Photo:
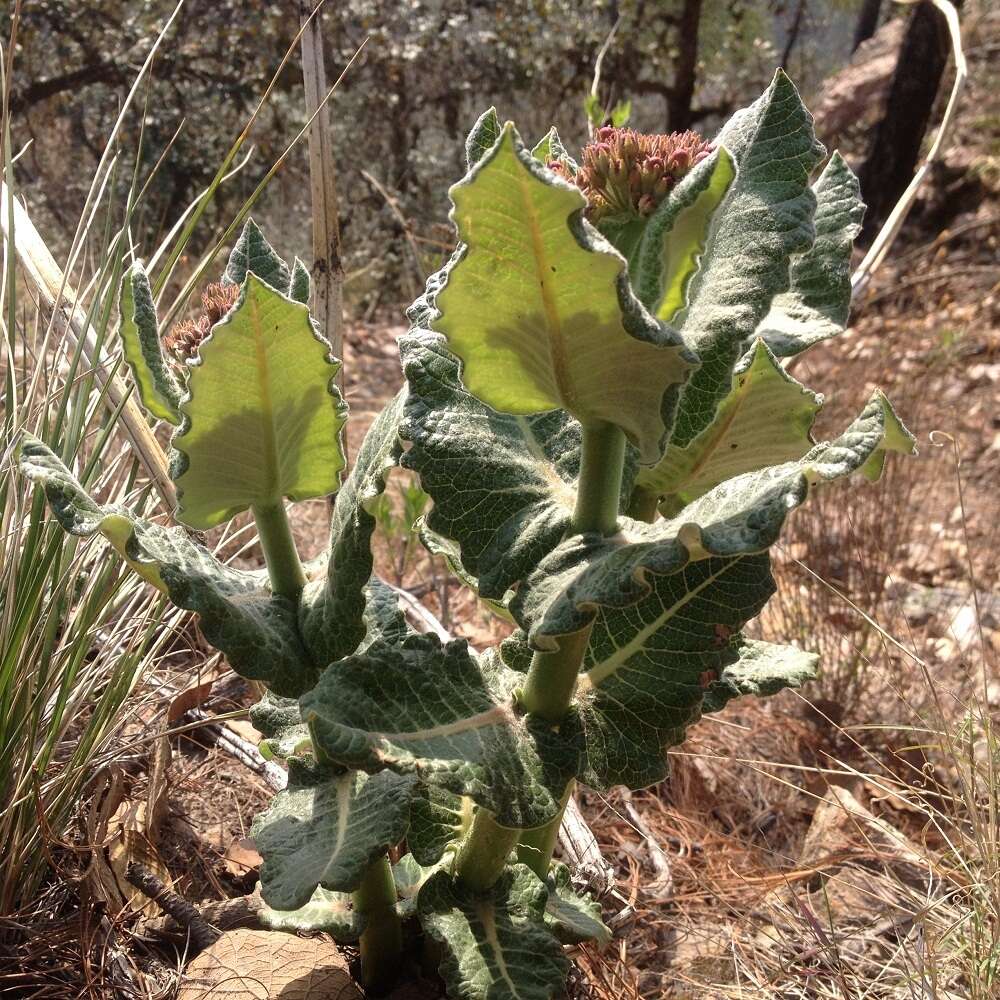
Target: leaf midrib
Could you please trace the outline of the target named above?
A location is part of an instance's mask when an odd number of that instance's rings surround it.
[[[280,501],[280,479],[277,461],[277,439],[270,382],[270,368],[260,318],[260,302],[254,297],[251,302],[251,323],[253,327],[261,407],[262,445],[266,485],[270,487],[270,495],[261,498],[259,502],[271,504]]]
[[[554,268],[549,267],[547,253],[540,229],[537,210],[532,200],[529,182],[533,178],[524,166],[518,161],[520,168],[516,174],[524,210],[524,215],[532,243],[533,256],[548,333],[548,349],[557,391],[564,408],[575,413],[575,394],[569,378],[565,339],[558,311],[546,273],[546,266],[554,274]]]
[[[476,904],[475,908],[480,921],[485,939],[492,951],[498,971],[510,990],[510,997],[517,998],[522,996],[510,975],[503,955],[503,951],[496,928],[494,906],[492,902]]]
[[[692,599],[713,583],[744,557],[739,556],[730,561],[725,562],[718,572],[711,574],[695,587],[686,591],[681,599],[668,607],[649,624],[640,631],[624,646],[618,648],[614,654],[588,670],[578,681],[578,690],[581,694],[590,689],[599,687],[604,680],[618,672],[621,667],[625,666],[631,657],[642,649],[647,639]]]
[[[330,870],[337,862],[346,838],[349,824],[351,799],[354,781],[350,772],[336,782],[337,794],[337,816],[336,833],[324,873],[328,878]]]
[[[403,740],[408,741],[431,739],[441,736],[447,736],[484,727],[495,722],[500,723],[507,722],[509,715],[508,710],[502,706],[495,706],[482,712],[446,723],[424,729],[405,732],[379,732],[375,734],[379,737],[391,741]]]

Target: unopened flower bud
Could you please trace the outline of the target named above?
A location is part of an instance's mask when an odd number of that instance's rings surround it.
[[[164,339],[164,345],[178,360],[185,361],[195,358],[201,343],[209,334],[213,326],[221,320],[235,304],[239,295],[239,286],[212,283],[206,286],[202,294],[202,313],[194,319],[183,321],[175,325]]]
[[[627,128],[603,126],[595,134],[594,141],[584,148],[581,167],[574,180],[588,198],[588,216],[596,222],[609,217],[624,218],[649,216],[685,173],[711,153],[712,147],[692,131],[667,135],[646,135]]]

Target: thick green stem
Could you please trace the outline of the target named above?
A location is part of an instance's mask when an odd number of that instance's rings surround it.
[[[583,426],[581,465],[576,506],[572,520],[572,531],[612,534],[617,528],[625,450],[625,437],[619,427],[600,422]],[[571,703],[590,633],[589,627],[576,633],[560,637],[558,650],[534,653],[520,703],[526,711],[556,724],[564,718]],[[479,808],[472,826],[458,853],[457,870],[459,877],[472,888],[483,891],[492,886],[503,870],[508,855],[521,838],[521,832],[500,827],[490,813]],[[538,831],[533,831],[522,840],[531,868],[544,877],[547,873],[561,820],[561,814]],[[564,804],[572,790],[569,786]]]
[[[305,577],[294,542],[284,505],[280,503],[272,506],[255,506],[251,508],[268,569],[272,592],[276,595],[296,599],[305,585]]]
[[[572,521],[573,531],[612,534],[617,527],[625,449],[625,437],[619,427],[606,423],[583,425],[581,465],[576,506]],[[589,637],[589,628],[572,635],[560,637],[558,650],[549,652],[538,651],[534,654],[522,696],[522,704],[527,711],[554,722],[561,721],[570,704]]]
[[[360,940],[361,977],[366,990],[376,995],[388,991],[398,975],[402,958],[402,925],[396,909],[397,892],[388,858],[384,855],[367,869],[360,887],[353,893],[353,907],[364,917],[365,927]]]
[[[542,879],[546,879],[551,860],[558,838],[559,831],[566,806],[575,788],[575,780],[571,780],[568,784],[562,799],[562,804],[558,815],[544,826],[522,832],[518,848],[518,860],[528,866]]]
[[[660,498],[656,491],[650,491],[640,486],[634,488],[627,511],[629,517],[651,523],[656,520]]]
[[[625,449],[625,437],[621,429],[609,423],[600,422],[583,426],[581,462],[577,499],[571,525],[576,532],[594,532],[606,535],[614,533],[618,520]]]
[[[490,812],[480,807],[476,812],[470,831],[460,846],[456,861],[456,871],[459,878],[474,891],[486,891],[496,882],[503,870],[509,855],[517,843],[520,834],[520,830],[501,827]]]
[[[526,711],[555,723],[561,721],[567,712],[576,686],[583,656],[592,630],[588,627],[579,632],[561,637],[559,649],[553,652],[536,651],[533,656],[525,684],[521,694],[521,703]]]

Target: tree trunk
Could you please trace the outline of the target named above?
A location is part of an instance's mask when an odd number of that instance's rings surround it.
[[[863,0],[862,6],[857,19],[852,49],[852,54],[861,44],[872,36],[877,28],[881,9],[882,0]]]
[[[692,121],[692,105],[697,75],[698,41],[702,4],[702,0],[684,0],[678,23],[678,37],[679,59],[673,85],[667,99],[667,132],[682,131],[690,128]]]
[[[866,244],[874,237],[913,177],[949,52],[948,32],[944,19],[928,0],[923,0],[914,11],[901,46],[884,113],[875,130],[866,158],[859,171],[862,196],[868,207],[861,239]]]
[[[787,70],[790,57],[793,50],[798,40],[803,23],[807,0],[799,0],[793,20],[790,27],[787,41],[781,57],[780,66]]]

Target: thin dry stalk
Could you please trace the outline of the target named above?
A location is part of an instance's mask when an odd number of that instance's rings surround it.
[[[343,358],[343,296],[344,274],[342,259],[336,175],[333,153],[332,132],[324,98],[327,91],[321,24],[323,0],[299,0],[299,12],[302,25],[301,43],[306,112],[311,121],[308,138],[313,230],[312,297],[311,309],[337,358]],[[345,374],[342,366],[337,376],[338,384],[343,392]]]

